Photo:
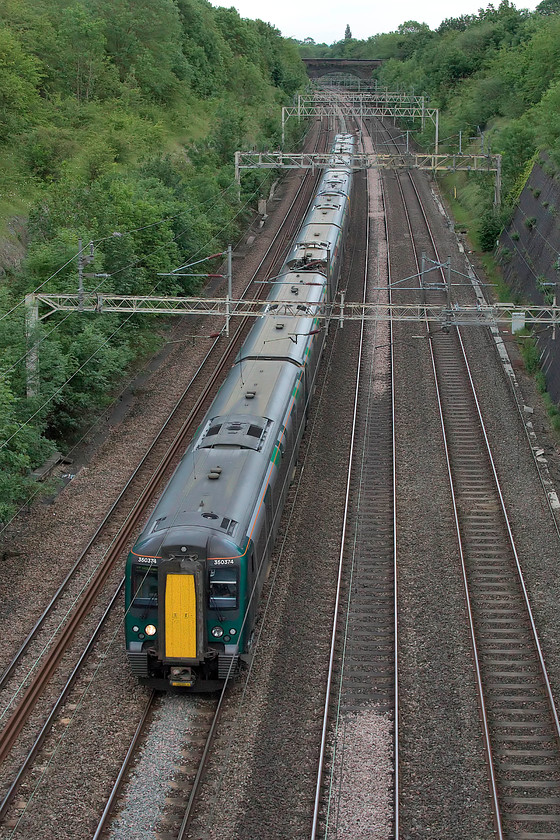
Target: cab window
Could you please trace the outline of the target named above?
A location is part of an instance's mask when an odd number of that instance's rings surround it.
[[[132,600],[143,605],[157,605],[158,599],[158,577],[157,568],[153,567],[139,566],[134,566],[132,573]]]
[[[219,610],[236,609],[238,605],[238,569],[233,567],[209,569],[209,601],[208,605],[210,609]]]

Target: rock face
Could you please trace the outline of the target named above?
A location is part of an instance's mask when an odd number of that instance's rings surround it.
[[[560,303],[560,174],[552,175],[552,166],[542,157],[535,165],[523,190],[511,224],[500,236],[497,252],[503,271],[505,280],[512,290],[512,299],[517,294],[521,300],[528,300],[537,304],[551,304],[555,293]],[[560,403],[560,326],[554,340],[552,328],[541,327],[538,331],[538,345],[541,352],[541,363],[550,396],[556,403]]]
[[[12,271],[18,268],[26,253],[27,239],[26,221],[25,217],[16,216],[9,219],[5,226],[3,233],[0,233],[0,279]]]

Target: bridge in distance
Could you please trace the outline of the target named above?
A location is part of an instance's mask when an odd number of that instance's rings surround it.
[[[365,81],[371,81],[372,73],[373,69],[381,65],[384,61],[380,59],[362,59],[304,58],[303,62],[306,66],[308,76],[312,79],[316,79],[332,73],[345,73],[354,75]]]

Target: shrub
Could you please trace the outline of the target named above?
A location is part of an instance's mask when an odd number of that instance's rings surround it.
[[[494,248],[499,235],[502,229],[502,217],[493,210],[487,210],[482,215],[480,226],[479,235],[480,245],[483,251],[492,251]]]

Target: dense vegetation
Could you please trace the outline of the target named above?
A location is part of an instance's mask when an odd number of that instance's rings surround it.
[[[454,178],[458,193],[472,214],[482,220],[478,232],[481,247],[491,247],[510,207],[516,200],[538,150],[546,149],[555,165],[560,166],[560,0],[543,0],[533,13],[517,8],[505,0],[497,8],[491,5],[475,14],[445,20],[434,32],[425,23],[406,21],[394,32],[374,36],[363,42],[347,36],[330,47],[306,39],[300,46],[301,55],[314,57],[382,58],[385,62],[376,73],[378,81],[392,90],[402,89],[428,95],[431,107],[440,108],[440,150],[458,150],[460,131],[463,150],[502,153],[503,164],[505,208],[502,214],[492,213],[492,181],[461,177]],[[417,138],[427,149],[433,142],[434,126],[428,126],[426,136]]]
[[[93,259],[85,273],[106,275],[86,278],[86,289],[125,294],[182,294],[193,291],[192,281],[156,276],[195,258],[219,251],[236,236],[244,213],[266,187],[262,177],[245,177],[240,206],[233,183],[233,153],[236,148],[278,146],[280,107],[306,79],[296,48],[267,23],[241,19],[235,9],[214,8],[203,0],[0,0],[0,521],[6,521],[27,491],[29,469],[41,462],[56,445],[66,446],[105,400],[127,366],[153,346],[154,320],[143,317],[51,316],[39,329],[40,391],[36,397],[26,397],[24,294],[40,287],[49,292],[77,291],[78,240],[95,243]]]

